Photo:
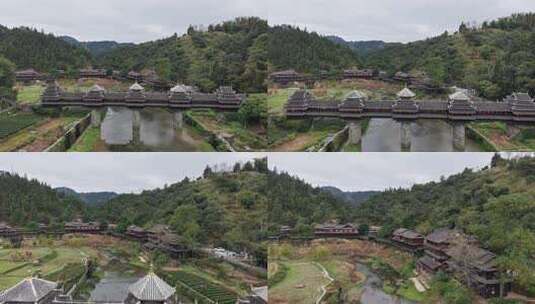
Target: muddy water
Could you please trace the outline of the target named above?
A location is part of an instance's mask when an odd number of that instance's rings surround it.
[[[175,113],[165,109],[132,109],[121,107],[111,107],[106,110],[104,118],[101,125],[101,140],[115,151],[127,150],[132,150],[131,146],[135,146],[135,150],[160,151],[199,151],[201,145],[207,147],[206,141],[186,124],[182,124],[182,127],[178,127]]]
[[[376,274],[371,271],[369,267],[363,264],[357,263],[357,270],[362,273],[366,276],[366,280],[363,284],[363,291],[360,299],[360,303],[365,304],[415,304],[415,302],[409,301],[396,296],[385,293],[382,289],[382,281]]]
[[[444,152],[457,151],[453,146],[453,133],[452,126],[446,122],[441,120],[418,120],[411,123],[411,152]],[[397,152],[401,151],[400,123],[390,119],[371,119],[368,127],[362,138],[362,152]],[[483,150],[473,141],[467,138],[465,151],[470,152],[478,152]]]

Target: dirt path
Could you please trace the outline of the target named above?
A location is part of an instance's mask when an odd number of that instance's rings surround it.
[[[313,263],[316,265],[321,269],[325,278],[329,280],[329,281],[330,282],[325,285],[321,286],[321,290],[322,292],[319,298],[317,299],[316,304],[320,304],[324,296],[326,295],[327,291],[327,287],[334,282],[334,280],[330,275],[326,269],[320,264],[318,263]]]
[[[304,133],[302,134],[298,134],[297,137],[292,140],[285,142],[278,146],[274,147],[273,151],[278,152],[293,152],[302,151],[305,147],[311,143],[312,143],[317,139],[317,135],[312,134],[308,133]]]

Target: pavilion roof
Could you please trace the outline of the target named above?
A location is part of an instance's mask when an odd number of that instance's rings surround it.
[[[397,97],[402,98],[413,98],[417,95],[408,88],[406,86],[405,88],[401,90],[401,91],[397,93]]]
[[[44,297],[57,288],[57,283],[37,278],[27,278],[0,294],[0,302],[8,302],[37,303]]]
[[[89,90],[91,92],[104,92],[105,90],[105,89],[97,84],[93,85]]]
[[[353,90],[346,95],[345,99],[365,99],[367,98],[366,94],[361,91],[357,90]]]
[[[461,91],[457,91],[459,92],[454,93],[449,96],[450,100],[457,101],[469,101],[470,99],[467,94]]]
[[[144,301],[165,301],[175,293],[175,288],[173,288],[160,278],[153,272],[151,272],[129,287],[129,291],[137,300]]]
[[[136,82],[136,83],[133,84],[129,89],[129,90],[134,91],[143,91],[144,89],[140,84]]]

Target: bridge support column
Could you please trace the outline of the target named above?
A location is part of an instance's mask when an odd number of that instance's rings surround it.
[[[401,121],[401,129],[400,127],[401,133],[401,150],[404,151],[410,151],[411,147],[411,130],[410,125],[411,127],[411,122],[409,121]]]
[[[183,128],[184,122],[183,112],[181,111],[176,111],[174,115],[174,120],[175,126],[174,124],[175,129],[179,129]]]
[[[466,147],[466,124],[463,122],[457,122],[453,124],[453,145],[454,149],[461,151],[464,151]]]
[[[361,142],[362,136],[362,132],[361,121],[359,120],[353,120],[349,122],[348,127],[348,144],[353,145],[357,145]]]
[[[99,109],[95,109],[91,111],[91,126],[96,127],[100,127],[102,120],[102,114],[100,110]]]
[[[133,138],[132,140],[133,144],[137,145],[141,143],[140,132],[141,123],[141,119],[139,110],[134,110],[133,113]]]

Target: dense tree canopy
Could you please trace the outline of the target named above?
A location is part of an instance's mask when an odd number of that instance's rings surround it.
[[[186,35],[179,37],[175,35],[168,38],[132,46],[121,47],[112,51],[100,60],[100,65],[126,72],[131,70],[154,69],[159,73],[162,78],[174,81],[179,81],[198,86],[205,91],[212,91],[220,85],[231,85],[242,92],[265,92],[265,77],[267,73],[267,62],[266,49],[267,39],[266,35],[268,27],[267,21],[253,17],[248,18],[240,18],[220,24],[209,26],[207,30],[193,27],[189,28]]]
[[[32,180],[10,173],[0,172],[0,207],[0,222],[5,221],[15,225],[24,226],[32,222],[37,222],[51,224],[59,221],[61,222],[71,220],[79,217],[84,219],[87,215],[86,208],[82,202],[71,196],[66,196],[59,194],[49,186],[36,180]]]
[[[73,46],[61,39],[49,34],[25,27],[16,28],[10,29],[6,27],[0,26],[0,54],[15,64],[18,69],[22,69],[33,68],[41,72],[51,72],[60,69],[66,70],[70,68],[80,68],[90,64],[91,59],[89,54],[85,49]]]
[[[386,70],[391,73],[398,71],[424,71],[438,84],[454,84],[476,89],[482,96],[491,99],[499,99],[515,91],[527,91],[535,96],[535,34],[534,27],[535,13],[517,14],[490,22],[486,22],[478,27],[473,27],[463,24],[459,27],[459,31],[453,34],[446,33],[437,37],[406,44],[390,44],[383,49],[368,55],[364,60],[368,66]]]
[[[13,95],[12,89],[15,83],[15,78],[14,71],[15,67],[13,63],[8,60],[0,55],[0,97],[5,96],[9,97]]]
[[[336,43],[314,32],[310,32],[294,27],[285,25],[283,26],[276,26],[270,29],[268,48],[268,55],[274,70],[289,69],[294,69],[302,72],[315,73],[322,71],[328,71],[338,70],[358,65],[359,61],[357,54],[348,47]]]

